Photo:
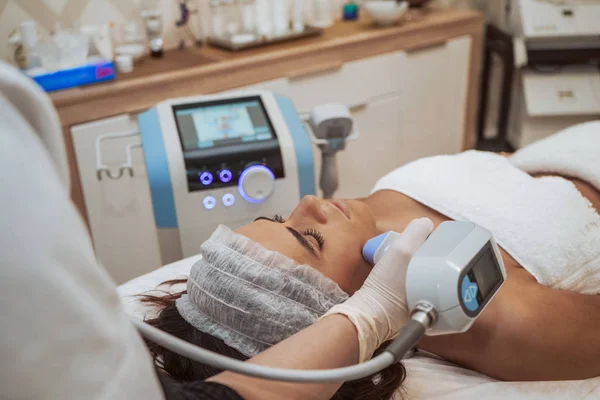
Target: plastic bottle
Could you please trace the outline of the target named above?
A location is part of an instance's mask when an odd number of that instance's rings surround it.
[[[299,33],[303,32],[305,28],[304,19],[304,10],[305,0],[294,0],[293,11],[293,23],[292,28],[295,33]]]
[[[224,25],[222,9],[220,0],[210,0],[211,18],[211,28],[212,36],[219,38],[223,36],[224,32]]]
[[[322,28],[330,27],[333,23],[333,17],[332,8],[330,0],[314,0],[314,20],[313,25]]]
[[[239,32],[240,22],[236,7],[235,0],[222,0],[223,6],[223,14],[225,29],[226,33],[232,36]]]
[[[255,15],[256,13],[255,0],[241,0],[242,29],[244,33],[255,33],[256,27]]]
[[[274,32],[275,36],[284,36],[288,34],[289,28],[289,5],[288,0],[275,0],[273,6]]]
[[[272,14],[270,5],[270,1],[266,0],[256,0],[256,19],[257,31],[259,36],[270,37],[273,35]]]

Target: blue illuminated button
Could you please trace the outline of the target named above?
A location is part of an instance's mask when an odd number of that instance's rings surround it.
[[[208,196],[204,198],[203,203],[204,207],[208,210],[211,210],[215,208],[216,204],[216,199],[212,196]]]
[[[464,306],[470,311],[476,311],[479,307],[479,303],[477,299],[478,288],[477,283],[471,282],[468,276],[465,276],[461,284],[461,293]]]
[[[229,170],[225,170],[227,169],[220,171],[219,175],[221,182],[225,183],[229,183],[232,180],[233,176],[232,172]]]
[[[200,174],[200,178],[199,178],[201,183],[206,186],[210,185],[213,181],[213,175],[209,172],[203,172]]]
[[[230,207],[234,205],[236,200],[234,195],[229,193],[224,195],[223,194],[222,201],[224,206],[226,207]]]

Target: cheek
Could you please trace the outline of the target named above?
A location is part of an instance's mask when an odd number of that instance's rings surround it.
[[[352,294],[362,286],[367,277],[370,272],[371,268],[363,259],[361,253],[354,251],[350,252],[346,250],[337,254],[337,258],[330,263],[333,268],[331,276],[334,281],[347,293]]]

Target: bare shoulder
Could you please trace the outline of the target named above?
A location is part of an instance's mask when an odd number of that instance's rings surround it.
[[[425,217],[430,218],[436,226],[445,221],[451,220],[450,219],[404,194],[390,190],[383,190],[375,193],[363,200],[370,208],[377,222],[379,230],[383,232],[388,231],[395,231],[402,232],[405,228],[413,219]]]
[[[600,192],[593,187],[593,186],[586,182],[576,179],[570,179],[583,196],[587,198],[591,202],[592,206],[596,209],[597,212],[600,212]]]

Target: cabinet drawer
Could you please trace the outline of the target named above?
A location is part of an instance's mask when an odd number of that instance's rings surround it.
[[[317,65],[305,70],[291,71],[288,75],[286,84],[277,84],[277,91],[292,98],[299,112],[306,112],[316,105],[333,102],[342,103],[351,106],[364,103],[370,99],[387,94],[401,91],[404,81],[402,73],[406,57],[405,52],[396,52],[346,63],[332,63]]]
[[[600,91],[600,75],[596,66],[567,66],[558,71],[542,73],[529,69],[523,70],[523,87],[528,115],[533,116],[587,115],[600,115],[600,99],[598,95]]]

